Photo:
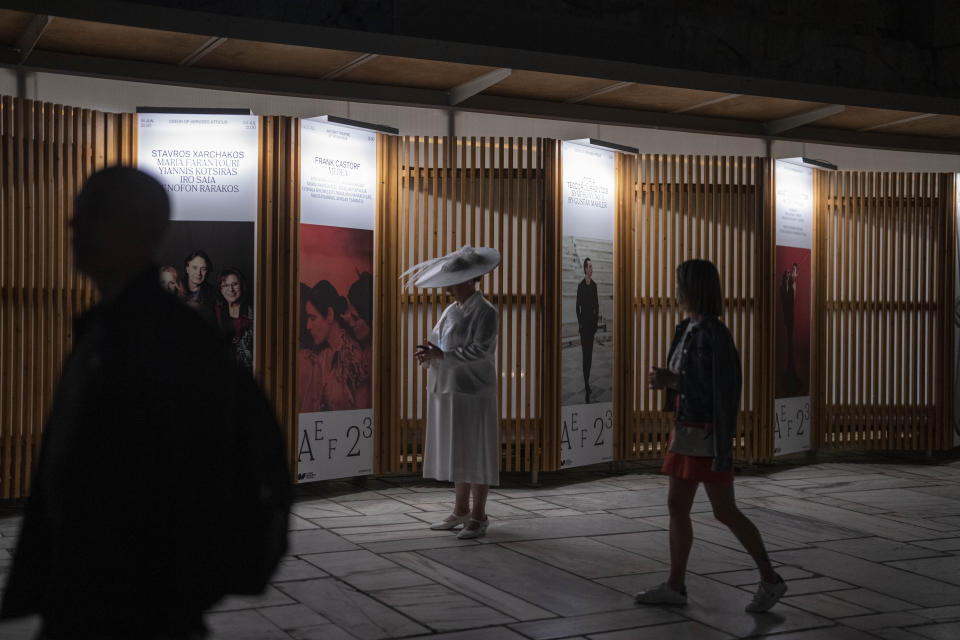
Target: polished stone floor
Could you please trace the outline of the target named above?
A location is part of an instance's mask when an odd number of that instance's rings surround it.
[[[637,606],[631,601],[633,592],[663,580],[667,569],[666,479],[651,465],[637,465],[616,473],[595,468],[546,475],[539,486],[530,486],[526,476],[506,476],[502,487],[491,491],[488,510],[493,521],[486,539],[459,542],[452,533],[427,531],[425,524],[445,517],[452,505],[451,487],[408,477],[370,480],[364,488],[343,481],[302,487],[291,516],[291,551],[262,597],[226,599],[206,617],[214,639],[325,639],[432,638],[448,640],[590,638],[595,640],[766,637],[795,640],[881,638],[894,639],[960,639],[960,460],[956,454],[942,461],[847,454],[822,457],[814,464],[779,464],[744,469],[735,485],[741,507],[760,527],[779,572],[789,581],[789,593],[769,614],[743,613],[758,580],[751,561],[729,532],[714,520],[702,489],[694,506],[695,540],[688,578],[689,604],[682,608]],[[19,525],[16,509],[0,510],[0,572],[6,572]],[[0,638],[31,638],[36,620],[0,624]]]

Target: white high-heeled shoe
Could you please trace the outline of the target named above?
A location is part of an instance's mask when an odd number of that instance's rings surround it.
[[[452,514],[440,522],[434,523],[428,527],[432,530],[450,530],[462,525],[466,525],[470,520],[470,515],[468,513],[461,516],[454,514]]]
[[[489,524],[489,518],[482,521],[470,518],[468,522],[464,526],[462,530],[458,533],[457,538],[462,540],[467,539],[472,539],[485,536],[485,534]]]

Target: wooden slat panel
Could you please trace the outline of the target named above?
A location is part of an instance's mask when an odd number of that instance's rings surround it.
[[[770,295],[762,293],[773,284],[766,272],[772,270],[772,192],[769,188],[769,162],[751,158],[644,155],[637,158],[637,187],[620,184],[620,202],[630,201],[629,228],[621,221],[618,231],[618,249],[629,253],[629,265],[616,272],[632,281],[616,288],[626,297],[617,304],[636,339],[618,331],[617,353],[629,345],[631,374],[617,366],[616,384],[624,386],[617,397],[623,402],[623,434],[617,454],[623,458],[662,457],[670,427],[671,415],[661,411],[662,393],[646,390],[645,375],[652,365],[663,366],[676,323],[681,319],[676,303],[675,270],[678,263],[691,258],[711,259],[718,267],[725,296],[723,317],[741,351],[744,379],[741,417],[736,431],[735,456],[761,460],[772,457],[772,440],[769,434],[772,417],[772,401],[765,400],[772,363],[766,355],[772,323],[764,318],[773,309]]]
[[[391,270],[400,273],[419,261],[447,253],[466,243],[497,247],[503,255],[503,265],[482,283],[484,294],[499,308],[501,325],[498,352],[501,436],[503,444],[502,471],[534,470],[537,443],[542,437],[540,385],[531,375],[547,369],[529,367],[530,356],[543,352],[543,306],[542,285],[532,277],[532,265],[542,261],[541,247],[534,243],[534,222],[544,209],[543,198],[530,196],[542,193],[543,168],[539,152],[541,140],[477,138],[431,139],[405,137],[397,139],[401,150],[396,168],[401,195],[397,223],[398,242],[393,248],[383,246],[377,251],[382,261],[392,262]],[[444,307],[453,301],[441,290],[403,291],[395,303],[400,319],[399,342],[393,355],[398,359],[396,385],[384,392],[400,399],[397,424],[384,423],[383,428],[396,431],[380,435],[385,441],[398,440],[398,449],[385,448],[377,470],[381,472],[420,472],[422,464],[426,395],[424,374],[412,364],[412,346],[428,334]],[[378,396],[382,402],[392,402],[387,396]]]
[[[945,191],[947,176],[924,173],[885,173],[839,172],[819,177],[815,263],[823,291],[817,294],[824,318],[814,317],[815,327],[826,327],[822,340],[814,338],[813,412],[817,419],[817,446],[929,452],[950,447],[950,424],[944,408],[953,392],[944,379],[944,353],[953,353],[946,319],[952,308],[953,293],[940,283],[953,273],[943,261],[945,252],[937,249],[953,243],[947,234],[952,194]]]

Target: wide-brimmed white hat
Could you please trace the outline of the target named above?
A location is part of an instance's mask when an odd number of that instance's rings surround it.
[[[412,267],[402,274],[401,279],[405,284],[423,288],[435,288],[449,286],[466,282],[490,272],[501,263],[501,254],[497,249],[465,245],[459,249],[444,256],[422,262]]]

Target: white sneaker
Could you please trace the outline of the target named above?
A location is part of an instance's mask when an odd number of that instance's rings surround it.
[[[782,579],[778,582],[774,583],[761,582],[752,600],[745,608],[745,612],[756,613],[765,612],[772,608],[787,591],[787,585]]]
[[[429,526],[429,529],[434,530],[451,530],[461,525],[465,525],[470,519],[469,511],[468,513],[461,516],[454,514],[452,514],[440,522],[434,523]]]
[[[469,521],[457,535],[457,539],[472,539],[482,537],[484,536],[489,524],[489,519],[481,521],[470,518]]]
[[[685,605],[687,602],[687,595],[686,590],[680,591],[674,590],[669,584],[665,582],[652,589],[640,592],[635,595],[635,602],[639,604]]]

